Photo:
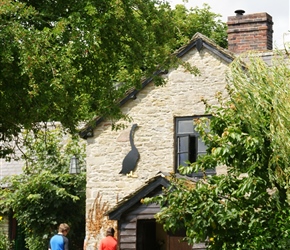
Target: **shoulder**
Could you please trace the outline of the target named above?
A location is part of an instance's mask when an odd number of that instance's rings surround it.
[[[51,239],[54,239],[59,237],[61,235],[58,234],[56,234],[52,236]]]
[[[68,238],[66,236],[62,235],[64,242],[68,242]]]
[[[58,234],[55,234],[55,235],[51,237],[50,242],[59,242],[63,241],[63,239],[62,235]]]
[[[111,236],[109,236],[109,240],[112,242],[117,243],[117,239]]]

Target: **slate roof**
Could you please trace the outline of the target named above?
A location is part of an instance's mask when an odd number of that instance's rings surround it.
[[[159,187],[161,186],[166,188],[170,186],[170,181],[171,175],[166,173],[160,172],[159,171],[156,175],[149,179],[141,186],[133,192],[131,193],[120,201],[112,208],[107,212],[106,211],[105,215],[108,215],[110,220],[119,220],[123,213],[124,213],[133,206],[138,203],[144,198]],[[184,176],[179,174],[174,174],[178,178],[182,178],[194,183],[199,180],[197,178]]]
[[[214,42],[205,36],[200,33],[196,33],[188,43],[177,50],[177,51],[173,53],[177,58],[181,58],[192,49],[196,49],[199,51],[205,48],[212,52],[214,54],[219,57],[227,63],[231,63],[235,58],[234,54],[223,48],[219,46]],[[120,107],[121,106],[128,102],[131,99],[135,99],[137,94],[144,89],[147,85],[153,81],[154,76],[159,75],[164,73],[164,70],[157,70],[152,76],[146,79],[141,83],[141,87],[139,90],[133,89],[127,93],[125,97],[119,102]],[[81,138],[86,139],[93,136],[93,129],[99,124],[103,121],[103,117],[96,117],[93,121],[88,124],[81,130],[79,134]]]
[[[188,43],[181,47],[173,53],[177,58],[181,58],[187,53],[191,50],[196,48],[199,52],[204,48],[208,49],[212,53],[214,54],[222,60],[229,64],[238,56],[228,50],[223,48],[218,45],[213,41],[204,35],[197,32]],[[150,77],[144,80],[141,84],[141,88],[137,90],[138,89],[133,89],[128,91],[123,99],[119,103],[120,107],[126,103],[131,99],[135,99],[138,93],[144,89],[147,85],[153,81],[154,76],[159,75],[165,72],[162,70],[158,70]],[[81,138],[86,139],[93,136],[93,129],[104,120],[103,117],[96,117],[93,121],[88,124],[81,130],[79,134]],[[253,54],[262,58],[264,62],[271,66],[271,63],[273,56],[285,53],[280,51],[272,51],[268,50],[270,51],[255,53],[253,50]]]

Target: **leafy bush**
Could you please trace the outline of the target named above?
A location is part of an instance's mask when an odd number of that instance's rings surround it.
[[[7,234],[6,234],[2,231],[0,231],[0,249],[4,250],[8,250],[11,249],[12,245],[10,242],[8,237]]]
[[[85,171],[77,175],[69,174],[69,164],[71,156],[74,155],[78,157],[80,165],[84,165],[84,146],[80,143],[78,138],[72,138],[59,129],[48,131],[39,131],[36,137],[29,134],[25,135],[27,138],[25,145],[25,165],[23,170],[23,174],[12,176],[2,180],[2,184],[10,188],[0,190],[0,206],[3,211],[7,211],[12,210],[19,226],[22,228],[25,236],[26,247],[30,250],[46,249],[49,239],[56,231],[58,224],[65,222],[69,224],[71,228],[69,236],[71,239],[70,243],[79,246],[73,249],[81,249],[81,245],[83,244],[85,223]]]
[[[3,229],[0,229],[0,249],[3,250],[8,250],[12,249],[12,245],[13,245],[9,240],[9,238],[7,234],[5,233]],[[0,223],[4,222],[3,221],[3,217],[1,215],[0,217]]]

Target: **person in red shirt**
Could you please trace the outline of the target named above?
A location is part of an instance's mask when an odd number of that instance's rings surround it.
[[[117,250],[117,241],[114,237],[115,230],[112,228],[108,228],[106,232],[106,236],[105,238],[101,240],[98,250]]]

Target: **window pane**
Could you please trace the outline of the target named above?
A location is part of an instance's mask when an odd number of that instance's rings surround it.
[[[184,162],[188,161],[188,154],[186,153],[181,153],[183,154],[179,154],[178,157],[178,166],[177,167],[180,165],[186,166],[189,165]]]
[[[202,156],[200,155],[205,155],[206,153],[207,146],[205,144],[201,139],[202,138],[198,138],[198,148],[197,157]]]
[[[196,161],[197,155],[197,146],[198,148],[197,142],[197,138],[196,136],[192,136],[190,137],[189,148],[189,160],[191,163]]]
[[[194,131],[193,120],[191,119],[187,120],[179,120],[178,123],[177,132],[178,134],[189,133],[194,133]]]
[[[188,136],[181,136],[183,137],[178,137],[178,153],[186,152],[187,154],[188,150],[188,146],[189,140]]]
[[[206,153],[207,146],[205,144],[199,136],[198,141],[198,154],[205,153]]]

